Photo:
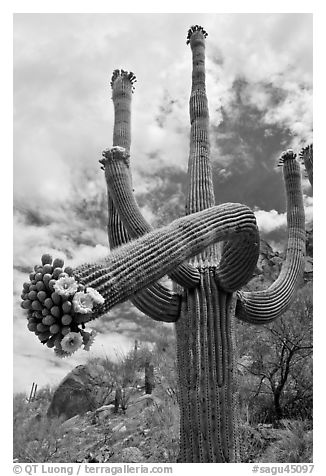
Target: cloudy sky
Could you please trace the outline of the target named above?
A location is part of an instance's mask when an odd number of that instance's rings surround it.
[[[275,166],[282,150],[292,147],[297,151],[312,141],[312,14],[47,14],[16,14],[14,18],[14,391],[28,391],[33,381],[40,385],[57,383],[71,368],[87,359],[87,352],[81,352],[69,360],[56,359],[52,351],[40,345],[36,337],[26,329],[26,321],[19,306],[19,297],[26,275],[45,251],[63,258],[72,266],[107,254],[105,182],[98,163],[102,150],[112,145],[113,113],[109,81],[113,70],[119,68],[133,71],[138,76],[132,108],[132,167],[135,192],[146,217],[154,225],[166,223],[183,213],[188,147],[189,122],[188,107],[191,76],[191,54],[186,42],[187,29],[193,24],[202,24],[208,33],[206,44],[207,89],[211,122],[211,152],[216,200],[242,202],[254,208],[262,236],[282,250],[286,234],[284,194],[280,169]],[[125,303],[95,325],[100,333],[90,355],[107,355],[112,358],[130,348],[135,338],[154,334],[158,326]],[[307,223],[312,221],[312,194],[307,180],[303,177]]]

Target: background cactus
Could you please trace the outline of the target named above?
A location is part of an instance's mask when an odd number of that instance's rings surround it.
[[[300,157],[305,167],[310,184],[313,186],[313,145],[311,144],[301,150],[300,153]]]
[[[230,203],[215,205],[209,146],[209,119],[205,85],[205,40],[207,33],[197,25],[189,30],[187,40],[191,47],[193,58],[192,87],[190,101],[190,119],[191,127],[186,216],[159,230],[152,230],[142,216],[133,195],[129,156],[130,146],[130,120],[131,100],[135,76],[122,70],[115,70],[111,82],[115,112],[113,148],[105,152],[101,162],[105,171],[108,193],[108,231],[111,254],[100,262],[83,265],[70,272],[83,291],[90,288],[98,291],[105,300],[88,313],[71,312],[75,333],[88,321],[103,314],[114,305],[128,299],[151,318],[176,323],[180,414],[180,449],[179,462],[240,462],[240,452],[237,427],[237,396],[233,324],[234,317],[257,324],[267,322],[281,315],[291,303],[302,275],[305,246],[304,219],[299,166],[292,150],[283,154],[282,161],[287,197],[288,240],[286,262],[278,279],[268,290],[250,293],[240,290],[251,278],[259,254],[259,239],[254,214],[244,205]],[[173,292],[155,281],[168,273],[174,281]],[[45,330],[41,342],[47,342],[53,337],[51,331]],[[33,301],[43,304],[47,298],[43,301],[37,296]],[[32,304],[23,304],[30,314]],[[30,301],[24,294],[23,302]],[[65,337],[61,329],[60,340]],[[44,293],[51,290],[45,286]],[[59,279],[60,274],[51,279]]]

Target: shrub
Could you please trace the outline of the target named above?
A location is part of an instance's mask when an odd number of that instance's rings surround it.
[[[249,463],[257,461],[258,456],[263,452],[267,445],[266,441],[258,430],[246,424],[239,425],[240,434],[241,450],[241,463]]]
[[[50,462],[55,454],[58,450],[60,440],[63,436],[64,432],[61,426],[61,421],[57,419],[53,419],[49,420],[45,415],[41,415],[37,410],[37,407],[29,408],[31,405],[26,403],[25,411],[21,411],[19,417],[17,413],[14,417],[13,436],[13,457],[18,459],[19,462],[31,462],[35,463]]]
[[[293,421],[286,420],[282,420],[283,429],[278,430],[278,439],[268,447],[261,462],[280,463],[307,463],[312,462],[312,455],[313,445],[312,432],[309,428],[310,422],[308,424],[304,421],[297,420]]]
[[[177,460],[179,449],[179,407],[170,399],[166,399],[162,407],[152,406],[145,409],[142,413],[145,424],[150,430],[148,441],[145,447],[141,448],[143,453],[146,457],[146,462],[169,462],[173,463],[178,461]]]

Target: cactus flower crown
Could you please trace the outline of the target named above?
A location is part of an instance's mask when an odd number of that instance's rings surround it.
[[[208,34],[204,29],[202,26],[196,25],[194,25],[189,28],[187,36],[186,44],[189,44],[190,42],[191,37],[193,33],[197,32],[201,32],[205,39],[208,35]]]
[[[283,152],[278,160],[278,166],[283,166],[285,161],[290,160],[294,160],[296,159],[296,155],[292,149],[289,149]]]
[[[304,162],[304,158],[305,156],[311,154],[312,156],[313,150],[313,146],[314,145],[310,144],[307,146],[302,148],[300,152],[299,151],[299,156],[302,161],[303,164]]]
[[[72,268],[68,267],[63,268],[65,262],[59,258],[54,259],[48,254],[44,254],[41,259],[41,265],[34,265],[34,271],[29,274],[29,281],[23,284],[21,307],[27,312],[28,329],[36,335],[43,345],[53,349],[58,357],[67,357],[84,345],[83,349],[88,351],[94,339],[94,332],[85,331],[85,323],[95,318],[105,301],[99,292],[78,282],[74,276]]]
[[[110,83],[112,89],[117,78],[121,78],[129,81],[132,87],[132,93],[134,90],[134,83],[138,81],[137,80],[136,77],[133,72],[129,72],[122,69],[115,69],[113,72]]]

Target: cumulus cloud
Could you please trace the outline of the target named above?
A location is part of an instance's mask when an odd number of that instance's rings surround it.
[[[222,118],[218,113],[222,107],[229,114],[233,116],[237,113],[234,83],[239,79],[245,81],[247,87],[242,90],[241,98],[242,104],[253,106],[262,112],[261,122],[267,126],[274,125],[287,129],[292,136],[287,145],[296,149],[304,146],[312,140],[312,15],[288,14],[246,14],[234,15],[230,14],[208,19],[207,31],[213,30],[213,42],[207,42],[210,60],[208,84],[211,88],[210,102],[212,110],[217,113],[213,118],[213,124],[218,125]]]
[[[184,41],[187,29],[194,22],[204,24],[209,34],[207,42],[207,86],[212,124],[217,125],[222,121],[221,108],[236,115],[234,83],[238,78],[243,78],[249,83],[245,100],[264,111],[266,124],[280,124],[289,127],[300,143],[307,140],[307,131],[311,129],[311,15],[297,14],[224,14],[220,15],[166,14],[93,15],[77,14],[15,15],[15,157],[15,176],[17,180],[17,191],[34,190],[35,181],[44,196],[56,191],[59,175],[62,179],[62,197],[69,193],[70,182],[74,180],[73,168],[81,164],[94,165],[101,149],[110,144],[113,118],[108,79],[113,69],[121,67],[135,71],[138,81],[133,100],[132,147],[134,167],[142,169],[147,154],[155,153],[157,158],[152,161],[153,173],[157,170],[160,164],[186,166],[188,151],[188,133],[189,125],[188,106],[191,72],[191,53]],[[166,91],[175,102],[162,128],[155,121],[166,98]],[[273,90],[282,91],[284,99],[275,104],[270,100]]]
[[[269,233],[274,230],[286,226],[286,214],[284,213],[280,214],[275,210],[266,211],[262,210],[255,210],[254,212],[256,217],[258,226],[261,231],[265,233]]]
[[[267,234],[275,231],[281,229],[286,229],[287,223],[287,217],[286,213],[280,213],[276,210],[272,210],[266,211],[255,208],[254,212],[260,232]],[[305,221],[307,226],[311,226],[313,219],[313,198],[303,194],[303,200],[305,212]]]

